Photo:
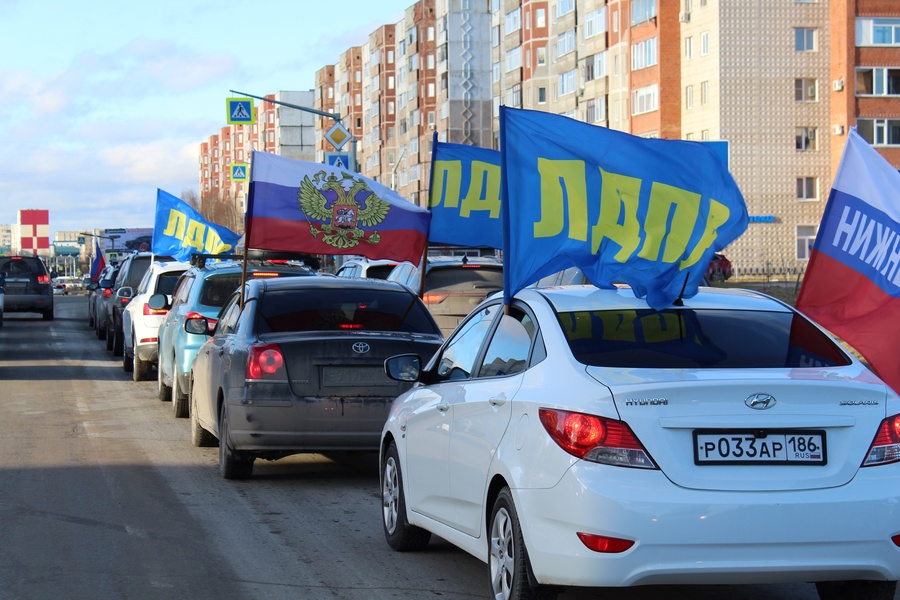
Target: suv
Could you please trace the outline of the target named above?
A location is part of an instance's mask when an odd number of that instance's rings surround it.
[[[135,289],[140,283],[152,262],[172,261],[172,256],[160,256],[147,252],[128,254],[120,264],[118,273],[111,288],[111,293],[105,304],[106,344],[107,350],[112,350],[113,356],[122,356],[124,349],[124,337],[122,325],[122,315],[125,308],[135,294]]]
[[[350,259],[341,264],[336,274],[339,277],[371,278],[386,279],[395,266],[398,264],[397,261],[382,259],[383,260],[370,260],[363,258],[361,259]]]
[[[39,257],[27,256],[2,256],[0,260],[0,272],[5,280],[5,293],[4,308],[5,312],[31,312],[40,313],[44,320],[52,320],[54,316],[54,301],[50,275],[44,263]]]
[[[189,333],[184,330],[184,322],[191,318],[206,317],[211,330],[215,328],[215,318],[234,290],[240,286],[242,278],[242,261],[234,259],[233,255],[222,256],[225,260],[213,262],[208,259],[219,257],[208,255],[194,255],[191,259],[192,266],[181,277],[172,293],[171,302],[162,294],[152,295],[147,304],[154,310],[169,310],[158,331],[158,358],[157,371],[159,400],[165,401],[171,400],[175,416],[181,418],[188,417],[188,404],[189,376],[193,361],[199,349],[207,340],[208,336]],[[247,277],[257,278],[313,275],[314,271],[305,265],[280,262],[252,261],[247,263]]]
[[[95,331],[96,337],[101,340],[104,340],[106,336],[106,326],[105,307],[107,300],[111,294],[111,287],[116,277],[118,266],[113,264],[108,264],[99,273],[96,281],[92,281],[88,286],[89,293],[88,300],[88,323]]]
[[[481,257],[445,257],[440,256],[427,258],[424,291],[421,290],[421,277],[419,268],[409,262],[399,263],[386,279],[390,281],[395,281],[405,285],[420,295],[426,306],[434,317],[445,336],[452,332],[463,318],[488,295],[503,288],[503,271],[502,262],[495,258]]]
[[[190,263],[175,261],[171,262],[152,262],[137,289],[135,295],[126,307],[122,316],[123,344],[123,371],[132,373],[133,380],[137,382],[147,379],[151,369],[157,363],[158,337],[159,327],[168,312],[164,309],[155,310],[149,307],[148,301],[152,295],[161,294],[171,297],[177,282],[181,275],[190,267]]]

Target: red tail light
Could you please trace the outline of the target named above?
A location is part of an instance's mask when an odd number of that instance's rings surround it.
[[[422,299],[425,304],[437,304],[443,301],[448,296],[445,294],[439,294],[425,293]]]
[[[578,532],[577,535],[584,545],[592,551],[603,553],[620,553],[625,551],[632,547],[635,542],[631,540],[596,535]]]
[[[540,409],[540,419],[545,429],[551,437],[562,449],[576,457],[594,462],[616,466],[656,469],[656,465],[632,431],[624,422],[597,416],[560,410]]]
[[[217,323],[217,319],[206,317],[208,325],[208,330],[212,332],[215,328]],[[198,312],[193,311],[186,314],[185,320],[193,318],[204,318],[204,315]]]
[[[107,289],[109,288],[103,290],[103,297],[105,298],[109,298],[111,295],[111,289]]]
[[[253,278],[272,278],[279,277],[281,273],[275,272],[258,271],[249,274],[247,274]]]
[[[37,279],[38,283],[42,283],[49,284],[51,281],[49,276],[47,275],[39,275]]]
[[[154,309],[150,308],[148,304],[144,302],[143,309],[143,315],[146,316],[162,315],[166,315],[168,311],[167,309]]]
[[[249,380],[282,380],[286,379],[286,371],[284,367],[284,358],[279,346],[275,344],[269,344],[265,345],[251,345],[248,349],[248,358],[245,378]]]
[[[888,464],[900,461],[900,415],[894,415],[883,420],[880,425],[862,467]]]

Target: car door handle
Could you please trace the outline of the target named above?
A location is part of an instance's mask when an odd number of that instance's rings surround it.
[[[489,399],[489,401],[490,405],[496,407],[502,406],[506,402],[506,398],[504,397],[493,397]]]
[[[444,413],[448,411],[450,406],[451,405],[447,402],[442,402],[438,404],[437,403],[436,407],[439,412]]]

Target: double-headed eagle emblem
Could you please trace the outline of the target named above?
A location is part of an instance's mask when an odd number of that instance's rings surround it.
[[[349,173],[344,173],[340,176],[322,170],[311,177],[305,176],[299,187],[299,205],[309,224],[311,233],[317,240],[321,234],[321,241],[338,249],[354,248],[362,241],[374,244],[380,243],[380,236],[374,228],[385,219],[391,207],[390,203],[377,196],[368,186],[364,178],[355,178]]]

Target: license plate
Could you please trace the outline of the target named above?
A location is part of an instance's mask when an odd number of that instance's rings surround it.
[[[821,466],[827,464],[825,431],[819,430],[696,430],[694,434],[694,463],[700,465],[808,465]]]

